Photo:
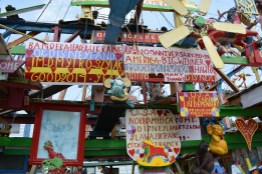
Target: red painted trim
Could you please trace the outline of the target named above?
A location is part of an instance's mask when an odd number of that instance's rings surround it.
[[[68,111],[72,111],[79,112],[81,113],[80,120],[80,125],[76,125],[76,128],[79,128],[78,146],[77,155],[77,159],[75,160],[64,160],[64,164],[67,166],[81,166],[83,165],[84,155],[85,132],[86,119],[86,115],[87,111],[86,112],[86,107],[80,106],[72,106],[68,107],[62,106],[53,106],[52,104],[48,104],[50,105],[38,106],[36,114],[34,131],[33,134],[31,150],[30,159],[30,164],[37,165],[41,165],[42,161],[46,159],[38,158],[37,159],[37,154],[39,141],[40,137],[39,138],[41,128],[42,116],[42,114],[44,110],[53,110]]]

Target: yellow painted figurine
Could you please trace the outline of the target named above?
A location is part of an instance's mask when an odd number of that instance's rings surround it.
[[[227,143],[224,138],[223,134],[224,134],[222,127],[218,124],[213,124],[215,125],[208,125],[207,127],[207,131],[211,136],[211,140],[209,145],[210,151],[211,152],[215,154],[222,155],[224,155],[228,153],[228,148]]]

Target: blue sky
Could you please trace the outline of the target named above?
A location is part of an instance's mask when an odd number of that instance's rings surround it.
[[[39,22],[45,22],[56,23],[58,20],[63,19],[66,21],[75,20],[77,15],[81,15],[81,8],[78,6],[70,6],[71,0],[57,0],[53,1],[47,0],[27,0],[23,1],[19,0],[0,0],[0,4],[1,12],[5,12],[5,7],[8,5],[12,5],[17,9],[24,8],[41,4],[48,4],[47,8],[43,13],[39,19],[40,13],[41,15],[42,10],[39,10],[21,14],[19,16],[23,18],[27,21],[36,21],[39,17],[38,23]],[[157,12],[153,12],[147,11],[149,12],[144,12],[141,16],[144,22],[144,25],[148,26],[150,29],[154,30],[163,26],[167,27],[168,29],[172,29],[172,26],[168,25],[167,19],[170,22],[173,24],[173,13],[162,13],[166,16],[167,20],[164,18],[163,15]],[[218,18],[217,11],[219,10],[223,12],[235,6],[235,0],[213,0],[210,7],[206,18],[211,17]],[[228,65],[222,70],[226,73],[233,69],[236,66]],[[250,68],[246,68],[243,72],[253,74],[250,70]],[[99,13],[105,14],[109,11],[101,9]],[[200,0],[187,0],[198,4]],[[40,39],[44,39],[44,34],[36,36]],[[253,84],[254,78],[250,78],[248,82]],[[12,36],[9,41],[15,38],[17,36]],[[74,41],[79,43],[79,40]],[[49,37],[52,38],[52,35]],[[63,41],[63,38],[60,40]]]

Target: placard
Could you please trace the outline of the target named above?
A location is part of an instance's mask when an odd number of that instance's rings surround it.
[[[123,74],[123,53],[121,47],[117,46],[105,45],[85,44],[79,43],[80,44],[70,43],[48,42],[45,44],[37,42],[29,42],[26,46],[26,60],[25,77],[31,81],[46,82],[83,83],[102,83],[105,79],[109,78],[113,78]]]
[[[132,80],[144,81],[155,82],[215,82],[216,80],[215,72],[213,68],[213,65],[207,52],[203,50],[186,49],[176,48],[171,48],[167,49],[158,47],[139,47],[140,54],[130,54],[126,53],[124,57],[124,65],[125,73],[126,77]]]
[[[148,140],[154,143],[155,146],[166,146],[170,148],[167,152],[168,154],[168,158],[175,157],[179,154],[181,147],[181,141],[180,143],[178,128],[176,124],[175,118],[171,111],[167,110],[139,109],[131,109],[126,111],[126,128],[127,132],[126,134],[127,152],[130,157],[135,161],[139,158],[141,158],[141,155],[144,154],[144,150],[142,147],[144,140]]]
[[[85,108],[81,107],[76,107],[72,106],[68,107],[56,106],[39,106],[37,110],[37,116],[36,114],[34,133],[33,132],[32,148],[30,156],[30,163],[38,165],[43,162],[41,161],[56,157],[63,159],[63,165],[68,166],[80,166],[83,164],[84,154],[84,145],[86,116],[86,112]]]
[[[218,117],[219,115],[219,103],[218,96],[216,92],[178,92],[177,94],[177,98],[179,103],[180,111],[180,116],[183,117]]]
[[[0,60],[0,72],[5,73],[13,73],[20,67],[25,63],[25,61],[15,60]]]
[[[176,115],[175,117],[175,121],[178,128],[179,133],[179,137],[181,141],[201,140],[202,140],[201,131],[200,121],[199,118],[194,117],[190,118],[183,118],[178,116],[180,115]]]

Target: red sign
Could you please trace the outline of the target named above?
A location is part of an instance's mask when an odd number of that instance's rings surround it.
[[[25,61],[17,60],[0,60],[0,71],[4,73],[13,73],[20,67],[25,63]]]
[[[178,92],[177,94],[177,98],[179,103],[180,109],[180,116],[183,117],[218,117],[219,115],[219,103],[218,96],[216,92]]]
[[[258,127],[258,123],[254,120],[253,119],[249,119],[249,120],[245,122],[243,119],[238,118],[237,120],[236,118],[235,124],[237,128],[241,133],[245,139],[246,142],[248,146],[249,151],[251,151],[251,147],[252,141],[253,136]]]
[[[154,44],[159,43],[158,38],[159,35],[163,33],[136,33],[122,32],[121,39],[120,43],[121,42],[129,42],[133,43],[133,42]],[[102,43],[104,41],[105,37],[105,31],[94,31],[94,43]]]

